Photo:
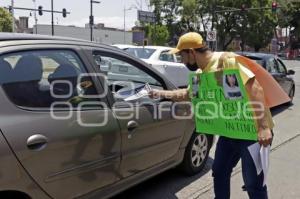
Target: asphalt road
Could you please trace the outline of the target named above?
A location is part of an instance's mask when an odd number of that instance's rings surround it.
[[[270,198],[275,199],[293,199],[300,198],[300,150],[300,61],[284,61],[288,68],[297,71],[294,77],[296,84],[296,92],[293,105],[290,106],[284,105],[272,110],[273,117],[275,121],[276,126],[274,130],[275,134],[270,160],[270,169],[268,181],[268,186]],[[213,186],[211,174],[211,168],[213,160],[215,148],[212,148],[208,162],[204,170],[199,175],[191,177],[187,177],[175,170],[170,170],[130,189],[113,198],[116,199],[121,199],[125,198],[136,199],[188,199],[192,198],[211,199],[214,197],[213,192]],[[233,172],[231,188],[231,194],[233,199],[239,199],[248,198],[245,192],[241,190],[243,184],[240,166],[238,165]]]

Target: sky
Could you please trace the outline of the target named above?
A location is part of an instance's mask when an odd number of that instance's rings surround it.
[[[148,0],[96,0],[102,2],[99,4],[93,4],[93,14],[95,18],[95,23],[104,23],[106,27],[111,27],[123,29],[124,25],[124,4],[126,9],[128,9],[131,7],[135,7],[130,10],[126,11],[125,19],[126,23],[126,29],[128,30],[135,25],[135,23],[137,20],[137,8],[149,11],[149,7],[147,5]],[[60,11],[64,8],[66,8],[68,12],[72,13],[65,18],[63,18],[61,14],[55,14],[54,17],[55,24],[62,25],[73,25],[83,27],[89,22],[90,8],[90,0],[53,0],[54,4],[54,10]],[[34,0],[14,0],[15,7],[34,8]],[[30,18],[30,11],[15,10],[15,17],[24,16],[29,16],[29,24],[31,27],[34,23],[34,14]],[[38,24],[51,24],[51,13],[45,13],[44,11],[43,16],[39,16],[37,12],[38,20]],[[51,0],[36,0],[36,7],[41,6],[45,9],[50,10],[51,8]],[[11,5],[11,0],[0,0],[0,7],[6,7]]]

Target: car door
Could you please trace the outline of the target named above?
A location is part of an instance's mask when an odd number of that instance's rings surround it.
[[[293,81],[291,77],[287,75],[289,74],[288,73],[286,67],[283,62],[279,59],[276,59],[278,67],[278,70],[282,77],[282,81],[284,85],[286,93],[289,95],[291,90],[293,86]]]
[[[273,67],[272,65],[273,69],[274,67],[272,75],[275,79],[280,85],[284,91],[288,94],[288,90],[287,85],[285,79],[286,74],[285,71],[280,70],[279,65],[276,59],[274,58],[272,58]]]
[[[122,140],[122,157],[121,164],[122,176],[127,177],[136,174],[145,170],[163,163],[174,156],[178,151],[185,130],[186,120],[174,120],[171,114],[172,110],[172,102],[162,102],[158,100],[152,100],[147,95],[136,100],[126,102],[126,98],[138,92],[147,84],[156,89],[167,89],[162,79],[140,62],[126,55],[110,51],[104,51],[100,49],[92,49],[93,57],[97,60],[110,60],[111,67],[107,74],[108,84],[111,93],[110,97],[113,102],[112,106],[114,111],[115,116],[118,120],[121,128]],[[102,69],[101,62],[98,61],[98,68]]]
[[[270,71],[270,73],[273,77],[275,79],[285,92],[286,92],[286,87],[284,79],[284,74],[280,73],[278,66],[278,64],[276,60],[274,59],[276,58],[271,57],[266,60],[266,68],[269,73]]]
[[[2,48],[0,58],[12,69],[6,74],[12,78],[1,85],[0,92],[1,99],[0,127],[15,154],[28,173],[38,185],[53,198],[74,198],[112,184],[120,179],[119,169],[120,163],[121,137],[119,125],[108,105],[107,99],[102,95],[103,89],[99,81],[94,77],[90,77],[87,73],[93,72],[90,66],[82,54],[84,54],[79,47],[75,47],[43,44],[43,45],[32,45]]]

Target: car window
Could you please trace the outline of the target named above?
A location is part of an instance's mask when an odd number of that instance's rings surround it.
[[[63,50],[42,50],[40,51],[27,51],[7,54],[0,57],[0,84],[11,101],[18,106],[30,108],[55,108],[56,106],[63,107],[77,107],[81,106],[83,102],[92,101],[97,101],[100,99],[84,97],[92,95],[98,96],[91,78],[86,75],[87,72],[81,61],[73,51]]]
[[[102,54],[94,51],[94,58],[98,58],[95,61],[100,68],[101,72],[102,70],[106,76],[108,86],[114,97],[115,101],[132,101],[128,98],[138,93],[144,89],[149,89],[150,86],[153,89],[163,89],[162,83],[157,80],[153,77],[145,72],[135,65],[121,59],[110,56],[104,55],[100,55]],[[134,101],[143,102],[152,100],[148,96],[144,96],[137,100],[131,100]],[[99,62],[99,58],[106,61]]]
[[[281,60],[278,59],[277,62],[279,74],[280,73],[286,74],[287,72],[287,70],[283,63],[282,64]]]
[[[168,52],[170,51],[163,51],[160,55],[159,60],[169,62],[175,62],[175,59],[173,54],[169,54]]]
[[[182,60],[180,55],[176,55],[177,63],[182,63]]]
[[[264,61],[261,59],[256,59],[255,62],[260,65],[263,66],[264,66]]]
[[[270,58],[266,60],[266,70],[271,73],[278,73],[278,72],[275,60],[273,59],[275,58]]]
[[[264,62],[262,58],[254,56],[245,56],[248,58],[255,61],[256,63],[264,67]]]
[[[125,49],[126,52],[138,58],[143,59],[148,59],[152,56],[155,51],[155,49],[143,48],[129,48]]]

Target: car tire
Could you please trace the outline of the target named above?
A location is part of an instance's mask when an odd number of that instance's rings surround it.
[[[289,93],[289,98],[290,96],[291,100],[289,103],[290,105],[293,104],[293,100],[295,93],[295,86],[293,86]]]
[[[181,170],[186,174],[190,176],[197,174],[201,171],[202,171],[206,163],[209,156],[209,152],[213,141],[213,136],[204,134],[201,134],[194,132],[187,146],[185,151],[184,158],[180,166]]]

